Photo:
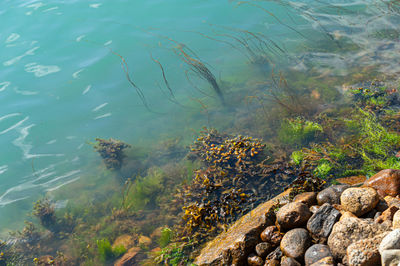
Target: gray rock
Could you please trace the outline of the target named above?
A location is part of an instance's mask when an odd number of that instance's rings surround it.
[[[381,253],[381,264],[385,266],[398,266],[400,263],[400,249],[392,249],[390,250],[385,250],[382,252]]]
[[[340,197],[341,204],[344,209],[351,212],[359,217],[365,214],[374,209],[377,204],[379,200],[378,194],[374,188],[364,187],[358,188],[349,188],[344,191]],[[374,213],[371,218],[376,214]]]
[[[347,251],[347,261],[350,266],[353,265],[374,266],[379,264],[381,258],[380,254],[378,250],[379,245],[382,240],[389,232],[385,232],[385,233],[375,236],[372,238],[360,240],[348,246]]]
[[[306,266],[308,266],[312,264],[317,262],[326,257],[332,257],[331,251],[327,245],[319,244],[314,244],[314,245],[307,249],[306,253],[304,258]]]
[[[327,188],[318,193],[317,197],[317,201],[319,205],[323,205],[325,203],[336,204],[340,204],[340,197],[343,191],[350,187],[347,185],[335,185]]]
[[[381,254],[384,250],[399,249],[400,249],[400,229],[395,229],[395,230],[386,235],[386,236],[381,242],[379,246],[379,252],[381,252]]]
[[[262,242],[258,244],[257,244],[255,248],[256,252],[259,257],[264,258],[273,250],[273,247],[271,243],[266,242]]]
[[[327,239],[332,230],[334,224],[340,219],[341,213],[328,203],[324,203],[311,217],[307,223],[307,228],[310,232],[313,238],[314,238],[320,242],[326,242]]]
[[[385,232],[386,228],[379,224],[372,223],[362,219],[351,217],[342,219],[334,225],[331,233],[328,239],[328,245],[335,259],[342,259],[346,254],[346,250],[349,245],[359,240],[363,239],[372,238],[377,235]]]
[[[285,234],[281,242],[280,247],[284,255],[298,260],[301,259],[304,255],[306,251],[311,244],[311,238],[308,233],[306,229],[302,228],[297,228],[289,231]]]
[[[287,204],[280,208],[276,215],[277,220],[278,224],[283,228],[281,229],[290,229],[303,226],[311,216],[312,214],[306,204],[298,202],[293,202]]]

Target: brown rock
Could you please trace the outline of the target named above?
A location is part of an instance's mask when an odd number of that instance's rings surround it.
[[[360,240],[348,246],[347,251],[347,260],[349,265],[375,266],[380,264],[380,259],[381,259],[379,251],[379,247],[380,243],[384,237],[389,233],[386,232],[371,238]]]
[[[271,259],[273,260],[266,260],[264,266],[280,266],[280,261],[275,259]]]
[[[284,266],[301,266],[301,264],[299,262],[292,258],[284,256],[281,260],[281,264],[279,265]]]
[[[132,247],[118,260],[115,262],[114,266],[129,266],[136,265],[140,262],[139,261],[143,260],[145,256],[142,251],[141,248],[137,247]]]
[[[276,227],[278,226],[268,226],[260,235],[261,240],[265,242],[271,243],[273,247],[275,247],[279,245],[282,239],[283,235],[284,234],[280,233],[278,228]]]
[[[328,245],[335,259],[342,259],[346,254],[346,250],[349,245],[357,241],[362,239],[373,238],[374,236],[385,232],[387,230],[382,225],[367,221],[363,219],[348,217],[338,222],[334,225],[331,233],[328,239]]]
[[[293,258],[297,260],[302,259],[306,251],[311,244],[311,238],[307,230],[303,228],[297,228],[289,231],[285,234],[281,242],[280,247],[282,251],[285,256]]]
[[[126,250],[127,250],[134,246],[135,241],[133,237],[133,236],[125,234],[126,235],[122,235],[118,237],[117,237],[112,246],[113,249],[118,246],[124,246]]]
[[[340,213],[342,213],[342,215],[339,220],[340,221],[344,219],[349,217],[353,217],[357,218],[357,216],[356,216],[352,213],[348,211],[344,211]]]
[[[365,182],[364,181],[364,186],[375,188],[379,194],[380,195],[384,197],[388,195],[392,196],[396,196],[400,194],[400,170],[391,169],[387,169],[379,172],[373,176]]]
[[[342,184],[346,184],[351,186],[355,186],[360,185],[364,183],[366,179],[366,176],[361,175],[359,176],[353,176],[341,178],[335,180]]]
[[[375,220],[375,222],[379,223],[383,223],[385,221],[393,221],[394,214],[399,210],[399,208],[395,206],[391,206],[386,210],[378,217]]]
[[[349,211],[359,217],[367,213],[373,209],[377,204],[379,200],[378,194],[375,189],[367,187],[362,188],[349,188],[345,190],[342,194],[340,198],[341,204],[345,210]]]
[[[389,208],[389,206],[395,206],[399,208],[400,210],[400,199],[390,196],[386,196],[384,199],[384,200]]]
[[[280,208],[276,215],[277,220],[278,224],[283,228],[281,229],[290,229],[303,226],[311,216],[312,214],[306,204],[298,202],[293,202],[287,204]]]
[[[313,205],[317,204],[317,200],[316,199],[317,193],[315,192],[305,192],[300,194],[299,194],[295,196],[293,200],[294,202],[298,202],[303,203],[309,206],[309,207]]]
[[[336,204],[340,204],[340,196],[345,189],[349,188],[349,186],[347,185],[334,185],[325,189],[318,193],[317,197],[318,205],[322,205],[325,203],[330,203],[331,205]]]
[[[199,266],[206,265],[223,265],[242,264],[246,262],[248,254],[250,254],[254,249],[259,240],[261,231],[268,226],[273,225],[275,221],[275,217],[267,215],[277,203],[277,201],[287,196],[291,191],[290,189],[271,200],[258,206],[258,207],[242,217],[233,224],[227,231],[220,234],[213,240],[208,243],[205,248],[202,249],[199,256],[195,259],[194,263]]]
[[[335,266],[334,258],[332,257],[326,257],[310,265],[311,266]],[[338,266],[340,265],[342,264],[338,264]]]
[[[247,262],[249,266],[262,266],[264,263],[263,259],[260,257],[254,254],[250,254],[248,257]]]

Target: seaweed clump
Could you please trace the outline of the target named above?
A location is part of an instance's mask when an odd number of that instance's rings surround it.
[[[94,149],[99,153],[102,158],[104,163],[105,163],[107,169],[114,170],[118,170],[120,169],[122,165],[123,159],[125,156],[123,152],[124,149],[130,147],[130,145],[118,140],[111,138],[109,140],[98,138],[96,138],[97,143],[94,144]]]
[[[38,200],[34,205],[33,210],[33,215],[37,217],[39,220],[41,225],[46,228],[52,231],[53,230],[55,229],[57,220],[55,213],[55,208],[53,203],[48,199],[46,198]]]

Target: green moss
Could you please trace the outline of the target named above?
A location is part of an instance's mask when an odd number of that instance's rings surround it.
[[[332,169],[333,167],[331,163],[329,161],[325,160],[321,160],[321,161],[315,169],[314,171],[315,175],[321,178],[326,178]]]
[[[306,144],[315,139],[317,135],[323,132],[323,129],[321,125],[315,122],[309,121],[299,117],[295,119],[286,119],[282,122],[280,130],[278,131],[278,135],[279,139],[283,144],[294,145]]]
[[[292,152],[291,158],[296,165],[300,165],[304,158],[304,153],[301,151],[296,151]]]
[[[171,229],[167,228],[163,228],[161,232],[161,236],[159,240],[159,244],[161,248],[163,248],[167,246],[170,242],[173,236],[173,231]]]
[[[126,252],[126,248],[123,245],[117,246],[113,248],[112,247],[110,243],[107,239],[103,239],[101,240],[97,240],[97,249],[100,260],[103,262],[109,261],[119,257],[120,256]]]

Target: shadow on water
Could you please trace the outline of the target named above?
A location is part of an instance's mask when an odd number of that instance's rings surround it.
[[[250,7],[267,14],[270,23],[290,36],[286,37],[269,35],[267,27],[253,30],[208,24],[210,32],[186,31],[241,54],[227,64],[235,65],[239,60],[245,71],[217,78],[214,70],[189,46],[153,31],[149,35],[158,37],[158,41],[170,43],[160,50],[171,52],[176,56],[176,64],[183,65],[179,74],[195,87],[196,94],[186,97],[181,96],[177,85],[167,76],[172,63],[165,63],[151,50],[149,60],[157,66],[157,80],[163,84],[165,98],[174,104],[180,114],[166,112],[161,117],[170,119],[171,126],[183,132],[182,136],[166,133],[157,141],[138,141],[129,144],[113,139],[95,138],[94,149],[102,159],[91,165],[95,170],[84,182],[70,185],[36,202],[24,228],[11,234],[8,240],[0,244],[0,263],[50,265],[111,265],[125,253],[135,253],[135,263],[182,265],[191,261],[205,242],[224,230],[241,216],[292,184],[298,192],[315,190],[337,177],[345,177],[356,174],[369,176],[383,168],[400,168],[399,153],[400,146],[399,123],[400,98],[398,90],[398,40],[399,4],[395,1],[382,1],[371,7],[366,3],[351,4],[316,1],[309,3],[286,1],[234,1],[238,8]],[[143,105],[151,112],[152,100],[132,79],[127,59],[110,48],[111,53],[119,57],[126,79],[134,88]],[[70,198],[66,206],[58,206],[60,199]],[[217,97],[211,96],[210,89]]]

